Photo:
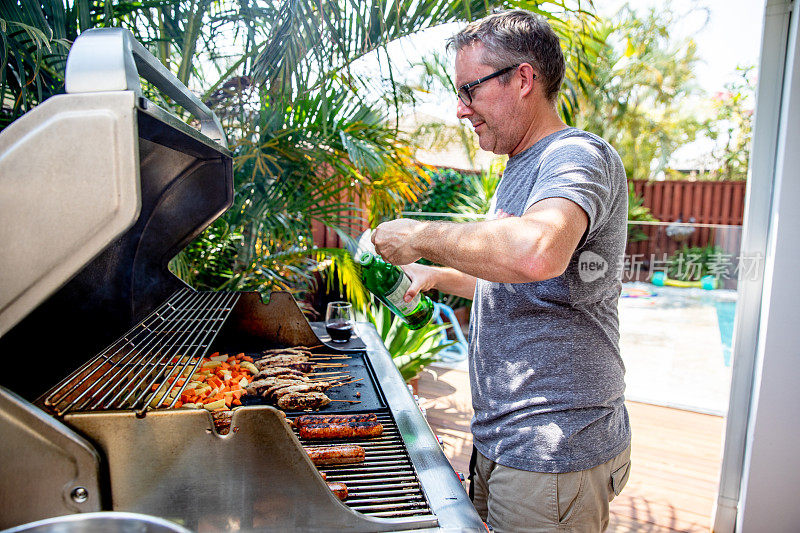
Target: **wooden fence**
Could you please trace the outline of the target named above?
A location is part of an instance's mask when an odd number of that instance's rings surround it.
[[[635,192],[644,199],[644,205],[650,208],[652,214],[660,220],[670,222],[680,219],[686,223],[691,217],[699,224],[742,225],[746,182],[742,181],[717,182],[663,181],[632,180]]]

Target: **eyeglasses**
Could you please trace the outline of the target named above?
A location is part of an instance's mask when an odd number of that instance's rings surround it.
[[[459,87],[457,91],[458,97],[465,106],[469,107],[472,103],[472,96],[471,89],[478,85],[519,67],[519,64],[507,67],[506,67],[486,76],[472,82],[467,83]]]

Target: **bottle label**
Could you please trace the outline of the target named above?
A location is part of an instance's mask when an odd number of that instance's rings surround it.
[[[386,294],[385,298],[390,302],[405,316],[410,315],[416,308],[420,301],[420,296],[419,292],[409,303],[404,301],[404,296],[411,284],[411,280],[406,275],[402,275],[395,287]]]

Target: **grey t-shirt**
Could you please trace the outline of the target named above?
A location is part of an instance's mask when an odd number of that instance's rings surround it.
[[[588,228],[563,275],[549,280],[517,284],[478,281],[473,304],[469,348],[470,376],[475,414],[471,424],[476,448],[485,456],[502,465],[529,471],[557,473],[588,469],[608,461],[623,451],[630,444],[630,426],[624,403],[624,366],[620,357],[617,303],[621,288],[621,269],[626,240],[627,188],[625,170],[616,151],[601,138],[575,128],[565,128],[542,139],[528,149],[510,158],[491,205],[490,216],[501,211],[519,217],[534,203],[547,198],[566,198],[578,204],[588,215]]]

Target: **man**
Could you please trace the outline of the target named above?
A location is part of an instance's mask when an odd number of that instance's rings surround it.
[[[474,411],[474,503],[481,517],[497,531],[603,531],[609,523],[609,503],[627,481],[630,461],[630,426],[624,404],[624,367],[619,355],[617,303],[621,287],[619,277],[626,236],[627,192],[625,172],[617,153],[599,137],[564,125],[554,107],[566,68],[558,38],[544,20],[526,11],[514,10],[492,15],[471,24],[449,40],[456,51],[455,71],[458,93],[457,116],[472,123],[482,149],[510,156],[486,221],[473,223],[423,222],[401,219],[380,224],[371,237],[378,254],[405,269],[413,281],[405,299],[431,288],[474,299],[470,328],[469,367]],[[444,267],[428,267],[412,263],[423,257]]]

